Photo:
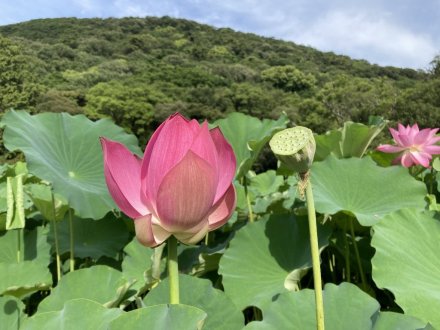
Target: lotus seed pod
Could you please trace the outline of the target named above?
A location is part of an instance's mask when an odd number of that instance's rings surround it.
[[[270,141],[269,144],[276,157],[290,169],[302,174],[307,172],[310,168],[312,164],[316,148],[314,137],[312,131],[306,127],[296,126],[296,127],[285,129],[275,134]]]

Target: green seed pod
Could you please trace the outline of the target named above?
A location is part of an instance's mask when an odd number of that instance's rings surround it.
[[[269,144],[276,157],[286,166],[290,169],[302,174],[307,172],[312,164],[316,148],[314,137],[312,131],[306,127],[296,126],[296,127],[285,129],[275,134],[270,141]]]

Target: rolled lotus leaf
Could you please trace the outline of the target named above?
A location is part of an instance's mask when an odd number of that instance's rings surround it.
[[[269,144],[276,157],[290,169],[302,174],[307,172],[312,164],[316,148],[313,132],[306,127],[296,126],[296,127],[285,129],[275,134],[270,141]]]

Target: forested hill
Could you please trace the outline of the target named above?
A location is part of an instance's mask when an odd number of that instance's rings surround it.
[[[102,19],[82,19],[70,18],[37,20],[0,27],[0,109],[28,109],[34,113],[47,111],[83,113],[92,118],[111,116],[118,123],[140,136],[147,136],[150,130],[171,113],[179,111],[191,117],[214,119],[234,110],[261,117],[274,118],[284,111],[294,123],[308,126],[319,132],[338,126],[345,120],[368,121],[369,115],[381,115],[393,120],[408,122],[418,121],[421,126],[440,126],[440,75],[433,73],[373,65],[365,61],[323,52],[293,43],[238,32],[225,28],[218,29],[186,20],[150,17],[146,18]]]

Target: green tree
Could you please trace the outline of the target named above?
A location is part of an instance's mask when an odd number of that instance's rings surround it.
[[[72,114],[78,114],[82,113],[82,108],[78,104],[82,96],[75,92],[61,91],[52,89],[41,95],[38,99],[38,103],[35,108],[34,113],[51,112],[66,112]]]
[[[28,59],[26,55],[24,55],[20,46],[8,39],[0,36],[0,110],[3,111],[10,108],[33,108],[39,95],[45,88],[37,83],[37,78],[33,72]]]
[[[274,87],[282,89],[286,91],[291,92],[306,90],[311,88],[315,85],[316,81],[315,77],[310,74],[306,74],[302,72],[292,65],[287,65],[283,66],[275,66],[265,70],[261,71],[261,78],[266,81],[272,83]]]
[[[433,60],[432,60],[430,64],[431,66],[430,70],[431,74],[435,76],[436,77],[440,77],[440,54],[438,55],[436,55]]]
[[[440,77],[416,84],[413,88],[406,90],[399,98],[395,110],[392,115],[391,119],[407,124],[417,123],[422,127],[440,127]]]
[[[375,115],[389,116],[393,111],[396,105],[398,93],[397,89],[393,86],[389,80],[384,78],[378,79],[354,78],[342,73],[325,84],[316,97],[328,110],[332,119],[337,121],[340,125],[345,121],[350,120],[360,122],[368,122],[368,116]]]
[[[127,85],[119,81],[112,81],[104,83],[100,83],[91,88],[86,95],[87,104],[85,108],[85,113],[92,118],[110,117],[114,119],[117,124],[128,129],[139,137],[145,143],[146,136],[152,128],[150,126],[154,117],[154,105],[161,103],[165,103],[168,99],[164,94],[150,85],[137,85],[135,86]]]
[[[267,117],[271,110],[277,106],[282,98],[282,92],[275,90],[268,91],[263,89],[261,86],[248,83],[242,83],[240,84],[233,84],[232,89],[233,93],[232,98],[235,110],[236,111],[244,112],[259,117]]]

